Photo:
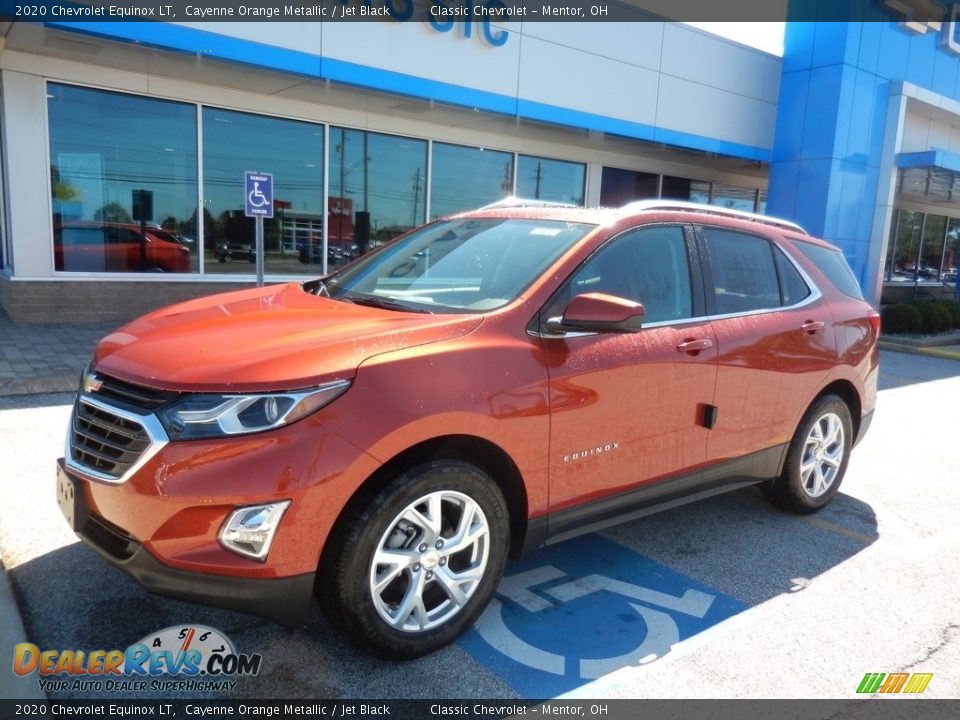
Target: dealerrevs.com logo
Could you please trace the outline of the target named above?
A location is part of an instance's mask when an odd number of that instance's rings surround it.
[[[13,672],[20,677],[38,673],[40,689],[46,692],[69,691],[137,691],[154,690],[177,691],[226,691],[236,689],[238,677],[258,675],[262,660],[261,654],[239,654],[229,639],[216,629],[198,625],[172,626],[148,635],[125,649],[63,650],[41,650],[37,645],[25,642],[14,647]]]

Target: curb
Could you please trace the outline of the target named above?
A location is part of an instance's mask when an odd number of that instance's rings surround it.
[[[0,651],[3,663],[12,662],[14,646],[20,642],[25,642],[27,638],[14,594],[5,570],[0,563]],[[35,674],[25,678],[15,675],[8,664],[0,673],[0,698],[6,700],[17,699],[47,701],[47,695],[39,689]]]
[[[76,376],[71,374],[51,377],[35,378],[14,378],[0,379],[0,397],[65,392],[73,392],[77,390],[78,381]]]
[[[913,345],[902,344],[884,340],[880,340],[879,345],[880,349],[908,354],[921,355],[954,360],[960,360],[960,350],[952,350],[941,348],[918,347]]]

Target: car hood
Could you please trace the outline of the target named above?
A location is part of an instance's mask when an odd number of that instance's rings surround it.
[[[221,294],[177,304],[143,316],[105,337],[95,350],[94,370],[123,380],[164,390],[223,392],[248,392],[305,388],[331,380],[352,378],[362,361],[379,354],[462,336],[479,326],[481,318],[477,315],[421,314],[361,306],[312,295],[295,283]]]

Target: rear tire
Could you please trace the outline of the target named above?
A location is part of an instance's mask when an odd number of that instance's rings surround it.
[[[408,470],[345,516],[327,554],[317,589],[326,616],[364,650],[384,658],[398,660],[421,656],[449,644],[471,627],[485,607],[502,576],[509,544],[509,514],[501,490],[483,470],[467,462],[449,460],[426,463]]]
[[[852,419],[847,405],[839,396],[827,395],[816,400],[803,418],[790,444],[782,475],[763,486],[764,495],[773,504],[785,510],[799,514],[814,513],[829,504],[837,493],[846,470],[853,444]]]

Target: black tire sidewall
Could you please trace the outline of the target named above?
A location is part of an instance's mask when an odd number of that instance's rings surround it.
[[[344,540],[339,550],[339,570],[332,600],[339,605],[337,614],[349,636],[372,653],[390,659],[405,659],[424,655],[450,643],[471,627],[490,599],[502,576],[509,544],[509,515],[502,493],[488,475],[474,465],[460,461],[435,461],[412,468],[379,492],[344,527]],[[483,578],[465,607],[443,625],[420,633],[403,632],[388,625],[376,610],[369,590],[369,573],[374,552],[389,525],[403,508],[419,498],[440,490],[460,492],[480,505],[490,529],[487,565]]]

